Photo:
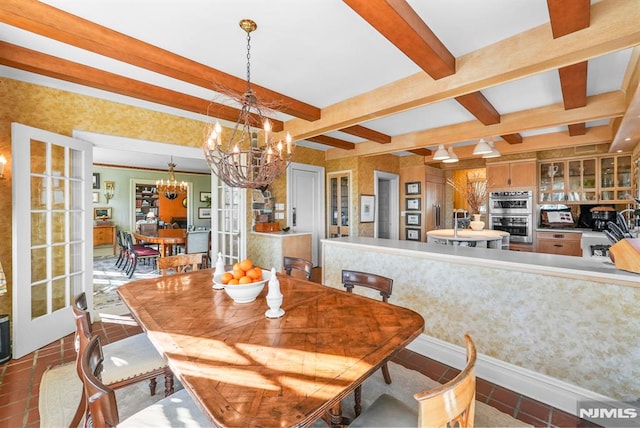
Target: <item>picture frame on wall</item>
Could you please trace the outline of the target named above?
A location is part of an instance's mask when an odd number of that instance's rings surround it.
[[[360,195],[360,222],[365,223],[374,222],[375,218],[375,195]]]
[[[408,211],[420,211],[421,207],[421,198],[406,198],[405,201],[405,209]]]
[[[407,213],[405,217],[405,225],[410,226],[420,226],[421,224],[421,214],[419,213]]]
[[[406,229],[405,230],[405,239],[411,241],[420,241],[420,229],[414,229],[408,228]]]
[[[207,207],[199,207],[198,210],[198,218],[201,219],[207,219],[211,218],[211,208]]]
[[[100,193],[99,191],[96,191],[92,192],[92,202],[95,203],[99,203],[100,199]]]
[[[200,195],[200,202],[210,202],[211,200],[211,192],[202,192],[201,190]]]
[[[92,185],[93,189],[100,189],[100,174],[98,173],[93,173],[93,178]]]
[[[405,183],[405,194],[408,195],[417,195],[421,194],[421,187],[420,182],[407,182],[409,183]]]
[[[110,207],[102,207],[98,208],[94,208],[94,219],[97,220],[99,219],[103,220],[107,220],[112,218],[112,208]]]

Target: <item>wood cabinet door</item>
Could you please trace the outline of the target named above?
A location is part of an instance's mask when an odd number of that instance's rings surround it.
[[[487,183],[490,188],[500,188],[509,187],[510,175],[510,164],[506,163],[502,164],[487,165],[486,169],[487,173]]]
[[[519,162],[510,164],[510,187],[532,187],[536,185],[536,174],[537,166],[535,160],[530,162]]]

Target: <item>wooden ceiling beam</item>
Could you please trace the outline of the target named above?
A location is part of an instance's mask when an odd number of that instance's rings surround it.
[[[421,148],[423,149],[417,149],[407,150],[410,152],[417,155],[422,156],[430,156],[432,155],[432,151],[429,149]]]
[[[585,106],[587,98],[587,60],[579,63],[564,67],[558,69],[562,91],[565,109],[571,109]]]
[[[497,111],[485,97],[481,92],[477,91],[475,92],[455,97],[455,100],[459,103],[485,125],[492,125],[500,122],[500,115]]]
[[[153,85],[48,55],[25,48],[4,42],[0,42],[0,64],[19,69],[36,73],[58,79],[152,102],[205,115],[209,112],[217,118],[236,122],[240,111],[231,107]],[[283,122],[279,120],[270,119],[273,130],[282,130]],[[261,125],[257,115],[252,115],[257,127]]]
[[[509,144],[520,144],[523,142],[523,138],[521,134],[517,133],[514,133],[510,134],[506,134],[499,136]]]
[[[0,21],[25,30],[102,55],[205,88],[214,91],[219,86],[243,94],[246,90],[246,81],[176,54],[81,18],[36,0],[3,0],[0,9]],[[309,122],[320,118],[320,109],[316,107],[252,83],[253,90],[259,94],[261,101],[281,105],[281,111]],[[238,36],[242,38],[241,29]]]
[[[570,136],[584,135],[586,132],[586,124],[583,122],[575,124],[569,124],[568,127],[568,131]]]
[[[343,140],[338,139],[336,138],[323,135],[319,135],[305,139],[309,141],[326,145],[344,150],[354,150],[356,145],[353,143]]]
[[[296,118],[285,122],[285,129],[297,140],[333,131],[414,108],[446,100],[469,93],[580,62],[640,44],[640,10],[635,2],[618,2],[602,1],[591,6],[591,26],[580,31],[580,36],[571,34],[555,39],[551,38],[550,24],[545,24],[457,58],[456,74],[436,81],[421,72],[336,104],[323,108],[321,120],[309,123]],[[500,135],[484,131],[480,135]],[[499,61],[495,58],[509,58],[509,61]],[[579,119],[564,123],[578,123]],[[589,39],[589,44],[585,46],[584,39]],[[515,129],[506,133],[519,132]]]
[[[549,128],[582,121],[593,121],[605,118],[622,116],[626,111],[625,95],[621,90],[589,97],[586,107],[568,110],[560,103],[502,115],[502,120],[498,125],[484,126],[475,120],[392,137],[392,143],[384,145],[368,142],[357,144],[355,150],[349,152],[336,149],[329,149],[325,155],[327,159],[334,159],[351,156],[364,156],[391,153],[425,147],[425,145],[448,144],[478,139],[490,135],[500,135],[511,134],[521,131]],[[510,144],[510,146],[524,146],[527,139],[523,139],[523,144]],[[525,147],[530,151],[535,151],[536,147]]]
[[[590,24],[590,16],[591,4],[590,0],[573,0],[569,1],[563,0],[547,0],[552,32],[554,39],[588,27]]]
[[[439,79],[454,74],[456,70],[456,62],[455,58],[444,45],[405,0],[342,0],[422,69],[434,79]]]
[[[376,142],[382,144],[386,144],[391,142],[391,136],[382,133],[360,125],[352,126],[340,129],[340,131],[363,138],[367,140]]]

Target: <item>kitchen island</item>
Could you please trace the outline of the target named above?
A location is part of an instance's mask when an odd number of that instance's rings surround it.
[[[302,258],[308,260],[312,260],[312,232],[289,232],[279,231],[277,232],[251,232],[247,244],[247,256],[258,266],[269,269],[273,267],[278,271],[282,271],[283,267],[283,257],[288,256]]]
[[[464,361],[463,335],[468,332],[476,342],[479,354],[478,376],[575,414],[578,400],[615,398],[621,400],[635,400],[640,394],[640,366],[638,362],[640,351],[637,333],[640,329],[640,275],[616,269],[611,262],[598,263],[578,257],[508,251],[360,237],[323,239],[323,284],[341,289],[341,270],[346,269],[364,271],[391,277],[395,281],[391,303],[413,309],[425,317],[425,332],[408,348],[450,365],[461,367]],[[380,298],[371,292],[370,297]]]
[[[459,230],[449,229],[435,229],[427,232],[427,242],[449,245],[456,245],[470,247],[501,249],[509,249],[509,233],[501,231],[488,229],[477,231],[466,229]]]

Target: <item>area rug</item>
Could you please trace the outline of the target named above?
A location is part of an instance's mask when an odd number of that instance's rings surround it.
[[[127,311],[116,291],[118,287],[131,281],[139,279],[150,278],[159,276],[159,273],[151,262],[147,264],[139,262],[131,279],[126,274],[115,265],[118,257],[110,256],[106,257],[94,257],[93,274],[93,289],[94,309],[98,312],[102,312],[110,314],[121,315]]]
[[[81,383],[76,373],[74,363],[49,368],[42,376],[39,398],[40,426],[45,428],[69,426],[81,395]],[[383,393],[391,394],[408,403],[414,402],[413,393],[438,386],[438,383],[419,373],[394,363],[388,363],[393,383],[387,386],[379,370],[362,385],[362,405],[364,409],[374,401],[376,397]],[[115,392],[121,420],[163,398],[162,389],[164,378],[158,378],[158,393],[153,397],[149,395],[148,382],[144,381],[121,389]],[[531,426],[524,423],[483,403],[476,402],[475,427],[527,427]],[[343,401],[343,414],[348,417],[353,417],[353,393]],[[317,421],[313,427],[326,427],[323,421]],[[176,389],[182,389],[181,385],[176,381]]]

